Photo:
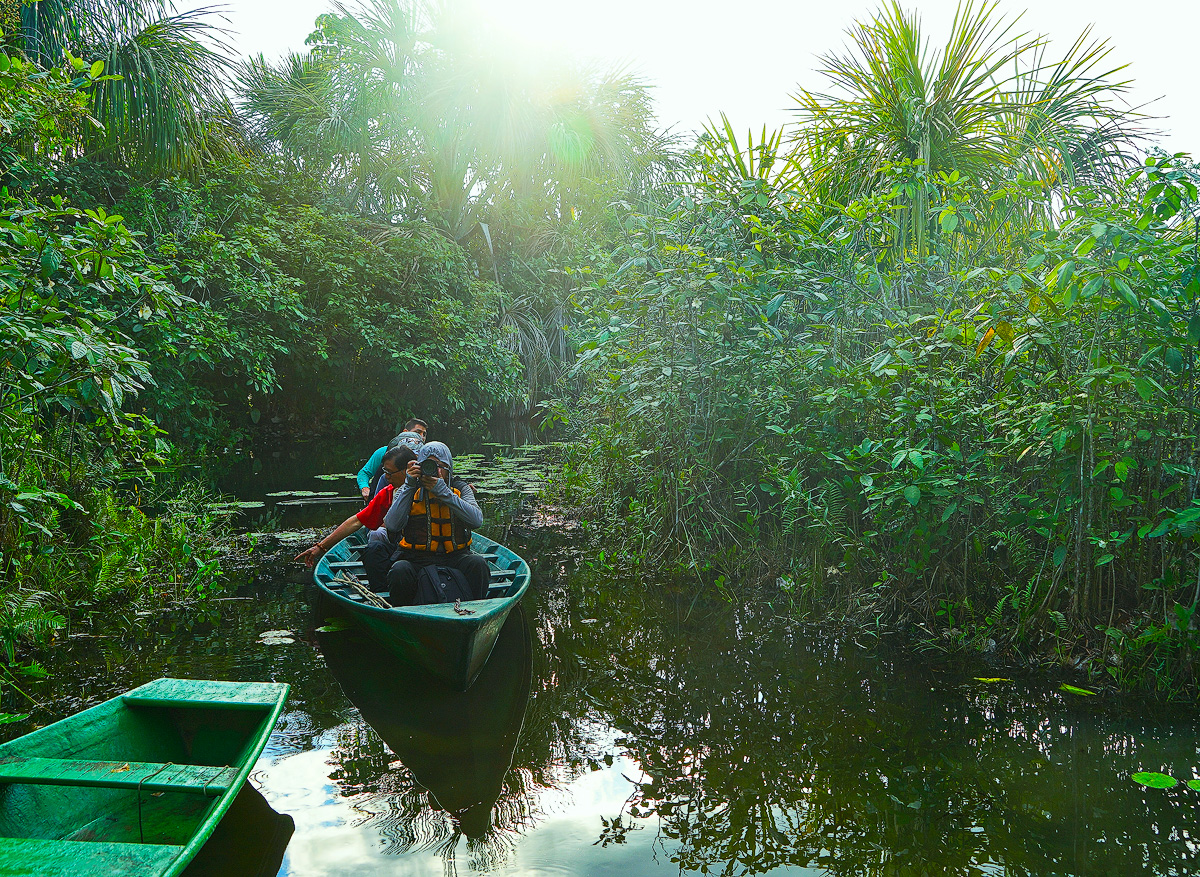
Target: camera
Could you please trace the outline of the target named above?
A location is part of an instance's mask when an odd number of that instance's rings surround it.
[[[429,457],[419,463],[421,476],[426,476],[437,477],[439,473],[439,466],[437,458]]]

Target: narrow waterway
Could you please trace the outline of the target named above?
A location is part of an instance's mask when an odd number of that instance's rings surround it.
[[[162,675],[291,683],[288,706],[251,780],[270,807],[245,807],[242,825],[192,873],[304,875],[638,875],[678,873],[884,875],[1200,875],[1195,835],[1200,794],[1185,783],[1200,776],[1200,739],[1194,710],[1156,707],[1106,695],[1077,696],[1044,679],[1021,679],[992,667],[920,663],[781,619],[767,606],[734,607],[615,577],[584,552],[569,522],[518,515],[493,534],[530,561],[534,579],[522,612],[512,617],[482,678],[467,694],[448,693],[395,662],[360,632],[331,623],[303,568],[284,560],[295,547],[286,532],[247,540],[245,582],[233,597],[123,620],[68,638],[45,658],[53,676],[34,685],[43,723]],[[239,473],[238,498],[255,501],[290,488],[293,505],[245,510],[274,527],[330,526],[352,512],[353,482],[343,477],[348,462],[319,449],[300,448]],[[1164,772],[1182,781],[1172,790],[1147,789],[1130,778],[1137,771]],[[501,490],[490,500],[494,516],[515,505]]]

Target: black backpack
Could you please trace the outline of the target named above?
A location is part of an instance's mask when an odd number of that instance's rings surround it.
[[[431,564],[421,568],[417,573],[414,605],[445,603],[453,603],[458,600],[467,601],[475,599],[464,574],[456,568]]]

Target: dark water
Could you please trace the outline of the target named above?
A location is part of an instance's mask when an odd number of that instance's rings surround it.
[[[250,805],[211,855],[222,857],[211,873],[314,875],[504,874],[635,875],[672,873],[887,875],[1200,875],[1196,843],[1200,794],[1182,784],[1168,791],[1145,789],[1129,779],[1136,770],[1164,771],[1184,781],[1200,776],[1198,725],[1193,710],[1158,708],[1102,694],[1088,699],[1063,692],[1047,680],[978,681],[1008,672],[960,665],[931,666],[856,645],[819,629],[780,623],[766,606],[728,607],[604,576],[571,535],[520,517],[506,525],[506,543],[529,559],[535,576],[521,615],[513,616],[481,681],[466,695],[445,692],[395,662],[355,631],[317,633],[327,620],[301,568],[281,561],[275,537],[263,537],[250,557],[252,579],[234,599],[147,616],[150,634],[126,632],[118,618],[97,638],[70,638],[46,657],[54,675],[33,690],[50,705],[35,716],[43,722],[162,675],[289,682],[293,692],[252,780],[274,814]],[[315,524],[334,524],[353,510],[322,504],[297,507]],[[293,631],[295,642],[262,643],[267,630]],[[269,853],[286,841],[281,861]]]

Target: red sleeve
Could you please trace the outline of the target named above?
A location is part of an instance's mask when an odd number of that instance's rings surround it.
[[[383,525],[384,518],[390,507],[395,489],[393,485],[389,484],[380,490],[364,509],[357,513],[356,517],[361,524],[368,529],[377,529]]]

